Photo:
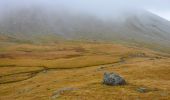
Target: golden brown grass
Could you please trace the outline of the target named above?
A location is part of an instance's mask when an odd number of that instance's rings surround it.
[[[141,49],[134,47],[130,47],[122,45],[114,44],[101,43],[97,43],[65,42],[67,43],[50,44],[44,45],[22,44],[12,44],[4,46],[4,44],[0,50],[0,83],[5,83],[0,85],[0,100],[51,100],[53,95],[56,91],[61,90],[64,88],[73,88],[73,90],[66,90],[59,94],[54,100],[170,100],[170,58],[166,57],[163,57],[169,55],[161,53],[152,51],[147,49]],[[126,79],[128,84],[124,86],[107,86],[102,84],[103,73],[108,71],[118,73]],[[148,92],[144,93],[141,93],[136,90],[141,87],[148,88]]]

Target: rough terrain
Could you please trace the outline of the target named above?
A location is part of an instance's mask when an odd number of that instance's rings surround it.
[[[0,54],[0,100],[92,100],[96,99],[105,100],[161,100],[170,100],[170,55],[154,51],[144,48],[109,43],[79,42],[61,42],[53,44],[29,44],[7,43],[1,43]],[[106,72],[112,72],[117,73],[125,78],[127,82],[127,85],[119,86],[108,86],[102,84],[103,74]]]

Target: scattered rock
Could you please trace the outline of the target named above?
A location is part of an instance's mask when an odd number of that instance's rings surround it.
[[[159,91],[159,89],[155,88],[143,87],[139,87],[135,90],[140,93],[145,93],[150,92]]]
[[[137,91],[141,93],[145,93],[149,91],[147,88],[141,87],[136,89],[138,90]]]
[[[45,69],[44,68],[43,73],[47,73],[47,71],[49,70]]]
[[[56,91],[54,91],[51,97],[51,99],[55,99],[59,97],[60,95],[66,91],[76,90],[74,89],[76,88],[72,88],[68,87],[69,88],[62,88]]]
[[[33,89],[33,87],[30,88],[29,86],[28,88],[24,88],[18,91],[18,94],[31,92]]]
[[[100,71],[104,69],[106,67],[102,66],[98,68],[97,67],[97,71]]]
[[[118,85],[125,85],[126,83],[126,82],[123,78],[118,75],[114,73],[109,73],[105,72],[104,75],[103,84],[115,86]]]
[[[135,54],[130,54],[129,57],[146,57],[146,54],[144,53],[139,53]]]

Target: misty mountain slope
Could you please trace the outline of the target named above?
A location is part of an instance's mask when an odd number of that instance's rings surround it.
[[[150,13],[146,12],[145,13],[141,13],[138,15],[131,17],[127,20],[127,23],[131,25],[128,26],[132,28],[132,27],[134,28],[130,30],[137,32],[135,33],[140,32],[144,34],[144,36],[153,37],[154,37],[158,39],[163,39],[168,40],[169,35],[170,36],[169,32],[170,34],[170,28],[169,30],[170,24],[170,22],[169,24],[166,20],[162,19],[159,17]]]
[[[144,11],[142,11],[138,13],[130,13],[129,15],[124,22],[120,23],[119,28],[119,29],[121,29],[116,31],[120,34],[127,34],[123,37],[126,38],[127,38],[137,41],[135,42],[151,43],[156,44],[160,44],[167,47],[170,42],[170,31],[169,26],[170,28],[170,23],[167,21],[151,13]]]
[[[83,39],[88,40],[114,41],[127,42],[132,43],[136,43],[142,45],[150,46],[154,46],[154,48],[165,49],[163,48],[169,49],[170,47],[168,44],[170,43],[170,22],[167,21],[149,12],[142,10],[137,11],[133,11],[133,10],[120,13],[121,17],[107,18],[103,19],[94,15],[86,14],[87,13],[70,12],[67,10],[62,10],[46,9],[42,7],[34,7],[32,8],[26,8],[14,10],[8,10],[5,12],[1,11],[0,22],[0,34],[2,35],[4,34],[9,36],[20,40],[37,41],[44,39],[39,37],[44,37],[48,36],[50,38],[45,40],[49,41],[53,37],[51,41],[55,40],[54,37],[58,37],[70,39],[75,39],[79,40]],[[119,15],[114,15],[117,16]]]

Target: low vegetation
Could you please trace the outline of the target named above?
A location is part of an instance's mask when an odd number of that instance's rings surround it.
[[[152,100],[156,99],[161,100],[166,100],[170,99],[170,59],[167,54],[165,54],[158,52],[152,51],[148,49],[109,43],[83,42],[58,42],[60,43],[46,44],[35,44],[7,43],[1,44],[0,53],[0,89],[0,100],[52,100],[92,100],[96,99],[105,100],[145,100]],[[126,79],[126,85],[118,86],[109,86],[102,84],[103,76],[105,72],[113,72],[119,74]]]

